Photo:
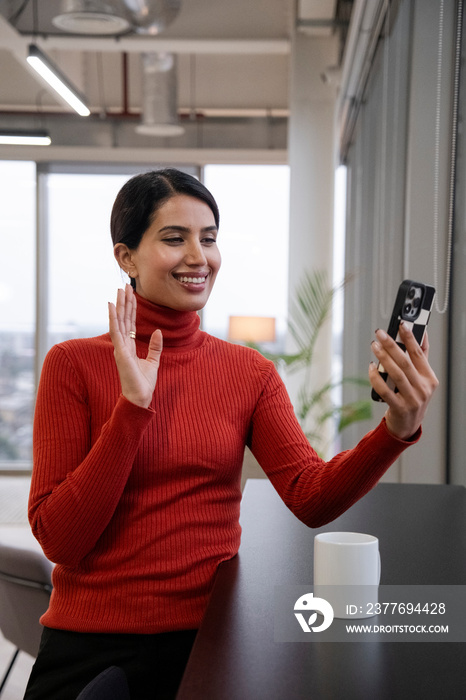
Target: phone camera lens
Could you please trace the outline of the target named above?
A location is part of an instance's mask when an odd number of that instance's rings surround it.
[[[407,294],[407,298],[412,300],[415,295],[416,291],[414,287],[411,287],[408,292]]]
[[[404,309],[404,314],[407,316],[409,316],[412,309],[411,304],[407,303],[409,304],[405,304]]]
[[[420,304],[420,300],[419,298],[415,298],[412,303],[414,308],[416,309],[418,308]]]

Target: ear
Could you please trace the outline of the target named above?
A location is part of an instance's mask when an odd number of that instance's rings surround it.
[[[135,266],[133,262],[131,250],[127,246],[126,244],[121,243],[117,243],[114,247],[114,256],[117,262],[121,269],[125,272],[131,277],[136,276],[136,270]]]

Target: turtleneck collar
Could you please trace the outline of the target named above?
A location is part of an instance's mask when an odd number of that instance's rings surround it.
[[[167,348],[177,348],[185,351],[197,348],[204,342],[204,333],[199,329],[200,317],[196,311],[179,311],[158,305],[136,294],[137,302],[136,335],[136,340],[147,345],[154,330],[158,329],[162,331],[164,352]]]

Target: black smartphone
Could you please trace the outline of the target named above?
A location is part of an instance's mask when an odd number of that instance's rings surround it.
[[[410,280],[404,280],[399,287],[387,332],[405,352],[406,349],[398,335],[399,325],[401,320],[410,327],[418,343],[422,344],[431,313],[435,294],[435,287]],[[378,370],[382,377],[393,390],[398,390],[382,366],[379,362]],[[372,400],[382,402],[383,400],[376,391],[372,388]]]

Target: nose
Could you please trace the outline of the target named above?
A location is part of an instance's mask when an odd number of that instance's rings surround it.
[[[187,265],[196,266],[206,266],[207,261],[203,247],[199,240],[191,240],[186,251],[185,261]]]

